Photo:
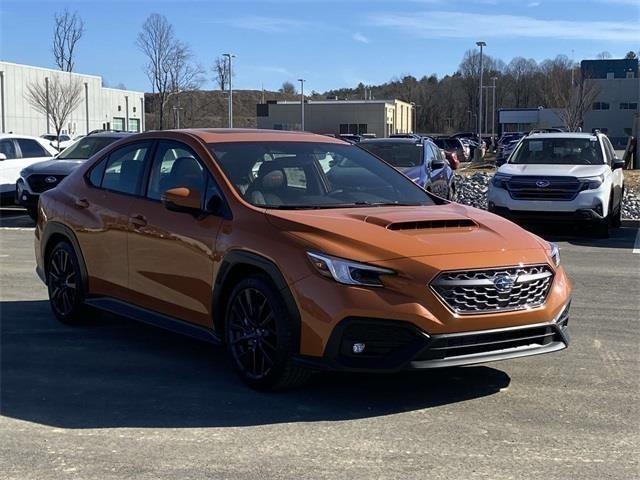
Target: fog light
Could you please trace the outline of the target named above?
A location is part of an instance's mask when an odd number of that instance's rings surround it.
[[[365,349],[365,343],[354,343],[352,346],[352,350],[354,354],[358,354],[362,353]]]

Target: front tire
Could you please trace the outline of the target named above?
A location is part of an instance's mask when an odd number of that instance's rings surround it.
[[[253,388],[261,390],[278,390],[294,388],[304,383],[310,375],[310,371],[294,365],[292,359],[294,352],[293,320],[287,309],[281,296],[267,277],[260,275],[252,275],[239,282],[232,291],[227,305],[225,319],[225,338],[227,350],[235,369],[244,382]]]
[[[59,321],[66,324],[78,324],[82,319],[84,296],[80,266],[78,259],[72,246],[64,240],[54,246],[47,259],[46,270],[50,306],[54,314]]]
[[[624,189],[622,189],[621,195],[620,197],[620,201],[616,210],[613,215],[611,224],[613,228],[620,228],[622,225],[622,217],[621,219],[622,211],[622,204],[624,196]]]

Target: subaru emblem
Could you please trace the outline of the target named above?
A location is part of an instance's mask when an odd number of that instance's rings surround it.
[[[57,182],[57,178],[54,176],[48,176],[43,180],[48,184],[53,184]]]
[[[494,285],[496,289],[500,292],[508,292],[513,288],[514,284],[514,279],[507,275],[501,275],[494,280]]]
[[[545,188],[550,186],[550,182],[546,180],[540,180],[536,181],[536,186],[539,188]]]

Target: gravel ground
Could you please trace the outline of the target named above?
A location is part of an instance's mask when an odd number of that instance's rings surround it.
[[[487,209],[487,202],[486,198],[489,182],[493,175],[493,172],[479,171],[471,174],[456,174],[457,201],[460,203],[483,209]],[[634,184],[630,185],[626,184],[623,202],[622,218],[636,220],[640,219],[640,188]]]

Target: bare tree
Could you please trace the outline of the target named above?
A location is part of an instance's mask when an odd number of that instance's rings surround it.
[[[289,82],[290,81],[285,81],[279,90],[281,93],[290,94],[294,94],[296,93],[296,89],[293,83]]]
[[[219,56],[221,57],[216,58],[212,67],[214,75],[214,79],[220,90],[225,90],[226,87],[229,81],[229,74],[228,63],[225,57]]]
[[[631,50],[625,55],[625,59],[634,59],[638,58],[637,54],[633,51]]]
[[[75,65],[75,61],[74,57],[76,45],[84,33],[84,23],[77,12],[71,13],[66,9],[61,14],[55,13],[55,25],[53,39],[53,46],[52,48],[56,64],[63,71],[71,72]]]
[[[82,101],[83,93],[82,83],[79,79],[71,77],[71,75],[55,75],[41,82],[37,81],[28,84],[25,96],[26,100],[38,111],[47,116],[47,122],[52,121],[58,141],[58,149],[60,134],[73,111],[79,106]]]
[[[607,51],[602,51],[596,55],[596,59],[602,60],[607,59],[611,59],[612,57],[611,53]]]
[[[584,122],[584,116],[587,111],[591,109],[593,102],[597,97],[600,91],[595,82],[590,79],[582,77],[578,79],[577,84],[571,87],[564,102],[564,106],[558,110],[558,114],[565,124],[569,131],[576,131],[581,128]]]

